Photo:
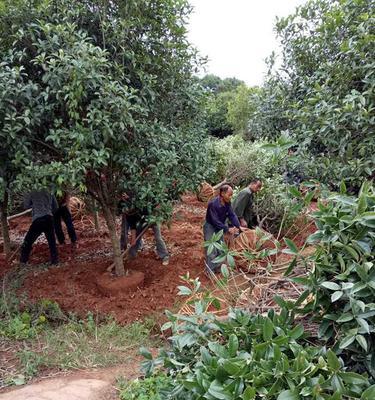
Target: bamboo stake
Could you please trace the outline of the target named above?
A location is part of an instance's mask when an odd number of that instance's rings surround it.
[[[7,217],[7,221],[9,222],[10,220],[15,219],[22,216],[27,214],[31,212],[32,208],[28,209],[20,213]]]

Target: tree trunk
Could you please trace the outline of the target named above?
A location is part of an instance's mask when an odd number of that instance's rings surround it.
[[[95,200],[93,202],[93,206],[94,212],[93,210],[94,218],[95,229],[98,234],[100,230],[99,221],[97,206],[97,204]]]
[[[113,250],[113,255],[115,268],[115,272],[117,276],[125,276],[125,271],[123,263],[123,259],[121,253],[120,245],[120,241],[116,232],[115,215],[112,211],[107,208],[103,206],[103,211],[106,222],[108,228],[111,241]]]
[[[8,224],[7,219],[8,198],[8,194],[5,190],[4,198],[2,202],[0,202],[0,208],[1,222],[3,241],[4,251],[6,258],[9,258],[11,254],[11,244],[10,240]]]

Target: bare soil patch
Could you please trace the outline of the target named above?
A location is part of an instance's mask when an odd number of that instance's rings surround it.
[[[98,288],[97,281],[101,279],[107,268],[112,263],[110,242],[103,219],[101,222],[101,230],[98,234],[92,226],[76,221],[79,246],[74,252],[69,243],[59,246],[60,267],[40,270],[36,266],[49,260],[48,245],[43,237],[39,238],[33,249],[30,259],[29,271],[22,286],[18,292],[19,296],[26,294],[28,299],[35,302],[41,299],[48,299],[56,301],[64,311],[74,312],[83,317],[90,311],[104,315],[112,314],[119,323],[127,323],[142,319],[150,314],[161,313],[167,308],[172,308],[176,301],[178,291],[177,286],[181,284],[180,276],[189,272],[192,278],[199,276],[203,283],[209,283],[203,272],[204,263],[202,226],[205,215],[206,205],[198,201],[194,195],[186,195],[175,207],[171,225],[162,227],[162,233],[171,256],[169,265],[164,267],[154,252],[154,243],[152,231],[146,232],[144,249],[134,259],[125,261],[125,268],[132,272],[144,273],[144,283],[133,292],[119,291],[109,296]],[[30,216],[26,216],[11,221],[11,240],[20,244],[31,222]],[[4,254],[0,254],[0,274],[2,275],[11,268],[5,261]]]

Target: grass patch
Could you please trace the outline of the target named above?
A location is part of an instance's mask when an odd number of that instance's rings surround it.
[[[42,300],[35,304],[31,304],[25,299],[21,299],[16,296],[16,289],[20,286],[24,274],[22,270],[12,271],[12,276],[7,275],[0,301],[0,348],[2,352],[2,358],[0,364],[0,388],[11,385],[18,385],[23,384],[33,377],[61,370],[107,367],[126,362],[136,354],[136,350],[141,346],[157,346],[157,342],[152,336],[152,332],[156,324],[154,320],[149,318],[141,322],[137,322],[124,326],[119,325],[113,318],[105,318],[89,313],[85,319],[79,319],[74,316],[63,313],[57,303],[49,300]]]
[[[126,362],[133,357],[140,346],[154,346],[158,344],[151,336],[151,332],[154,325],[153,321],[136,322],[122,327],[113,320],[109,319],[103,322],[99,322],[93,318],[92,313],[84,320],[73,320],[58,326],[48,326],[31,338],[20,340],[6,339],[6,345],[9,353],[13,353],[11,359],[18,365],[14,370],[1,371],[3,376],[0,376],[0,387],[18,384],[23,384],[33,377],[57,370],[86,369],[111,366]]]

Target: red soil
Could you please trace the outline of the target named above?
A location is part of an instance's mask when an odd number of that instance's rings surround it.
[[[183,201],[175,207],[171,227],[163,226],[162,233],[171,255],[169,265],[164,267],[154,252],[154,243],[152,231],[146,233],[144,250],[139,253],[136,258],[125,262],[125,268],[145,273],[144,286],[132,293],[121,293],[112,297],[107,297],[100,292],[96,284],[97,278],[102,275],[112,262],[110,241],[105,231],[99,235],[91,228],[82,230],[78,225],[79,245],[75,255],[72,251],[69,243],[59,247],[60,266],[56,268],[51,267],[45,270],[38,269],[32,266],[49,261],[48,246],[44,238],[34,245],[29,268],[29,272],[19,293],[27,293],[29,300],[50,299],[56,301],[64,311],[72,311],[84,317],[88,311],[96,312],[102,315],[112,314],[119,322],[124,323],[136,320],[172,307],[178,299],[176,286],[184,284],[179,277],[189,272],[192,278],[199,276],[202,282],[207,283],[208,279],[203,273],[204,260],[202,244],[203,239],[202,226],[205,214],[206,205],[196,200],[195,196],[183,196]],[[24,217],[11,221],[12,240],[20,243],[30,224],[30,217]],[[0,254],[0,276],[11,268],[5,263],[3,254]],[[105,224],[102,220],[100,226],[104,229]]]
[[[171,225],[162,227],[162,232],[171,256],[169,266],[163,266],[154,253],[154,244],[152,231],[146,232],[144,250],[139,253],[136,258],[125,262],[125,268],[144,273],[145,278],[143,286],[132,293],[122,293],[109,297],[102,294],[96,284],[97,278],[103,274],[112,262],[110,241],[104,227],[105,223],[101,220],[101,231],[99,235],[90,225],[83,226],[76,222],[79,240],[79,248],[73,253],[69,243],[59,247],[60,267],[45,269],[35,268],[37,264],[46,263],[49,259],[48,246],[44,238],[40,238],[34,246],[30,261],[29,272],[18,295],[27,294],[29,300],[51,299],[57,302],[63,310],[77,313],[84,317],[89,311],[103,315],[113,315],[119,323],[125,323],[144,318],[145,316],[162,312],[167,308],[172,308],[179,299],[177,286],[184,284],[180,277],[188,273],[193,278],[198,276],[203,284],[209,284],[208,278],[204,274],[204,258],[202,244],[203,239],[202,226],[205,216],[206,204],[199,202],[194,195],[186,195],[179,204],[175,207]],[[12,241],[20,244],[31,222],[30,217],[22,217],[11,222]],[[0,253],[0,278],[13,267],[5,262],[3,253]],[[304,232],[298,241],[307,236]],[[310,228],[309,233],[315,228]]]

